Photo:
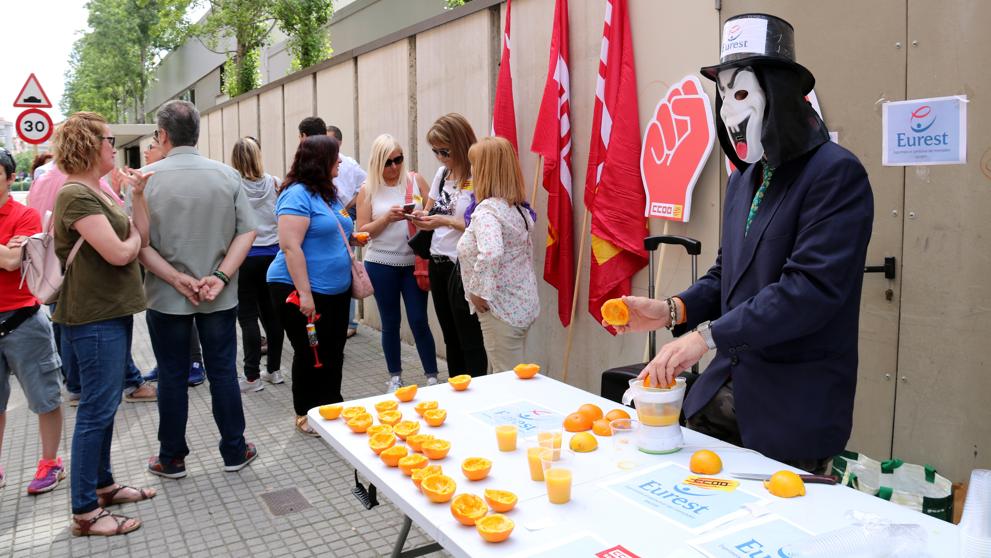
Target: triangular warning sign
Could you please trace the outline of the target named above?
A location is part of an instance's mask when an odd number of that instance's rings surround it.
[[[52,104],[42,88],[34,73],[31,73],[14,102],[14,107],[45,108],[51,108]]]

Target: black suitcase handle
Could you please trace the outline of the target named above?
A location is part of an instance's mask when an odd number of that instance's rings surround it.
[[[683,236],[669,235],[659,235],[644,238],[644,246],[645,250],[654,252],[660,244],[666,244],[679,245],[684,247],[689,255],[697,256],[701,254],[701,242],[695,239]]]

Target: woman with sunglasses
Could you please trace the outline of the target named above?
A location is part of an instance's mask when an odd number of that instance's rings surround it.
[[[471,312],[466,300],[458,265],[457,245],[466,227],[465,214],[469,206],[474,204],[468,149],[477,140],[473,130],[463,115],[452,113],[438,118],[427,132],[427,140],[441,165],[434,178],[424,210],[415,213],[414,223],[417,228],[434,231],[430,248],[429,276],[435,309],[445,342],[449,377],[465,373],[475,376],[485,375],[489,369],[479,321]]]
[[[365,266],[375,290],[374,295],[382,321],[382,345],[390,378],[387,384],[387,394],[403,386],[400,352],[401,297],[403,301],[421,363],[427,378],[427,385],[437,384],[437,366],[435,344],[428,324],[427,307],[427,293],[418,287],[414,273],[415,257],[407,242],[412,233],[407,219],[414,210],[422,207],[421,200],[427,198],[429,189],[425,180],[415,172],[405,173],[403,149],[391,135],[383,134],[376,138],[371,147],[368,175],[357,196],[357,228],[371,237],[364,259]]]

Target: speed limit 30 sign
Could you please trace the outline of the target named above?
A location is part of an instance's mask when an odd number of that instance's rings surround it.
[[[16,121],[16,126],[17,132],[20,138],[27,143],[32,144],[41,144],[48,140],[52,134],[53,130],[53,123],[48,114],[41,110],[36,108],[32,108],[21,112]]]

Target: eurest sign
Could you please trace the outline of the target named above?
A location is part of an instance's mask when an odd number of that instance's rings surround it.
[[[887,166],[962,164],[966,162],[966,143],[967,138],[966,117],[967,100],[965,96],[955,96],[885,103],[882,110],[883,128],[883,164]]]

